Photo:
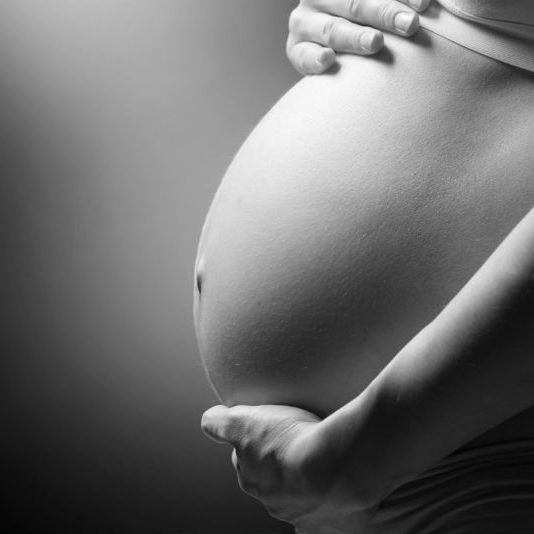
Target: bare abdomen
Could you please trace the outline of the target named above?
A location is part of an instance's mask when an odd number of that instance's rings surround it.
[[[213,385],[225,402],[232,404],[286,403],[300,406],[324,415],[357,395],[411,337],[430,321],[460,288],[532,204],[534,194],[528,136],[527,109],[534,109],[533,83],[522,74],[434,37],[431,47],[394,39],[394,61],[377,62],[364,58],[345,58],[337,75],[304,79],[273,108],[244,144],[227,173],[212,206],[202,236],[197,265],[200,293],[196,295],[196,326],[202,357]],[[523,111],[517,109],[518,93],[525,103]]]

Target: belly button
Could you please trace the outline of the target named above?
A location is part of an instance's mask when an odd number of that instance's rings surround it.
[[[196,287],[199,294],[201,293],[202,281],[202,277],[200,273],[201,272],[197,272],[196,277]]]
[[[196,284],[196,288],[199,294],[201,293],[203,279],[204,277],[204,258],[200,258],[197,264],[195,278]]]

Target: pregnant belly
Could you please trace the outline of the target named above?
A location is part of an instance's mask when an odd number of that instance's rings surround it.
[[[294,87],[265,117],[239,151],[220,186],[205,223],[197,261],[196,327],[202,358],[212,384],[224,402],[231,404],[281,403],[301,406],[324,416],[357,395],[411,337],[434,318],[533,203],[530,153],[524,145],[505,156],[502,139],[524,139],[530,119],[517,115],[517,95],[497,98],[500,85],[507,88],[506,95],[524,91],[534,104],[528,81],[491,61],[437,39],[429,49],[395,40],[396,61],[371,62],[363,58],[345,58],[336,75],[305,79]],[[458,53],[471,65],[469,74],[457,72]],[[479,76],[494,76],[494,83],[485,95]]]

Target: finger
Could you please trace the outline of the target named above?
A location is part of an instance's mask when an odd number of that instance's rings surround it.
[[[201,428],[205,435],[216,442],[221,443],[230,442],[230,426],[229,408],[219,405],[211,408],[204,412],[201,422]]]
[[[378,52],[383,46],[384,41],[382,33],[374,29],[360,26],[342,18],[322,13],[310,12],[305,15],[305,19],[302,23],[297,25],[293,31],[294,37],[300,41],[309,41],[332,49],[336,51],[367,55]]]
[[[219,443],[226,442],[239,449],[241,443],[247,432],[248,424],[254,418],[257,408],[241,405],[230,408],[222,405],[218,405],[211,408],[205,412],[202,417],[201,427],[204,433],[210,438]]]
[[[398,0],[402,3],[414,9],[419,12],[424,12],[429,6],[431,2],[431,0]]]
[[[324,72],[334,64],[336,59],[335,53],[331,48],[327,48],[311,42],[299,42],[288,46],[287,55],[294,67],[302,74],[319,74]]]
[[[239,471],[239,463],[236,449],[234,448],[232,452],[232,456],[231,458],[232,464],[235,470],[238,471]]]
[[[406,7],[406,5],[396,0],[307,0],[308,5],[318,11],[325,13],[329,13],[350,21],[380,29],[387,30],[394,33],[405,36],[413,35],[417,30],[419,26],[419,18],[416,12]]]

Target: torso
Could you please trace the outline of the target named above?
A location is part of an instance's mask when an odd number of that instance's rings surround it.
[[[330,76],[305,78],[284,96],[248,138],[229,169],[209,213],[200,244],[197,268],[202,290],[196,301],[196,323],[201,353],[211,381],[226,403],[280,403],[297,405],[325,415],[359,394],[406,342],[441,310],[534,203],[534,75],[483,57],[424,31],[412,42],[388,36],[392,52],[383,52],[381,61],[357,57],[342,57],[340,71]],[[464,448],[534,436],[534,407],[485,434]]]

